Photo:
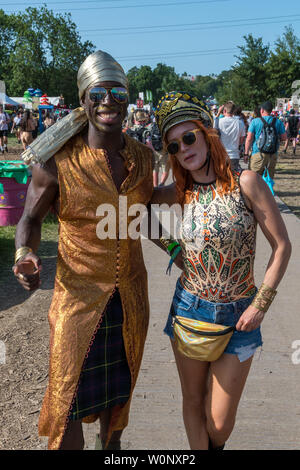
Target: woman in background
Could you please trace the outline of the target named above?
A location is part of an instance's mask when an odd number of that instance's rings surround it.
[[[21,135],[21,142],[24,150],[34,141],[32,133],[35,130],[36,126],[31,114],[30,110],[26,110],[20,123]]]

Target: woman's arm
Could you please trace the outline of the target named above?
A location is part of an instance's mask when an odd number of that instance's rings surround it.
[[[241,176],[240,183],[242,192],[246,200],[247,204],[253,211],[256,219],[264,235],[270,244],[272,251],[267,267],[264,278],[263,283],[272,289],[276,289],[285,273],[291,254],[291,245],[285,225],[275,200],[268,187],[261,177],[261,176],[254,172],[246,169]],[[236,327],[241,330],[250,331],[258,327],[264,316],[264,312],[251,305],[246,310],[241,317]]]

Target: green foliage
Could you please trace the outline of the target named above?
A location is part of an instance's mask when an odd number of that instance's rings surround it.
[[[300,40],[294,33],[292,27],[287,27],[282,38],[278,38],[275,44],[275,50],[271,54],[270,58],[266,66],[267,72],[267,86],[272,96],[283,97],[289,97],[293,94],[292,85],[293,81],[300,79]]]
[[[1,29],[0,50],[0,77],[5,81],[8,94],[12,96],[22,96],[25,90],[30,86],[40,88],[50,96],[64,95],[66,103],[78,104],[76,76],[79,66],[88,55],[95,50],[95,46],[89,41],[82,43],[75,24],[72,22],[70,14],[55,14],[44,6],[40,8],[27,8],[25,12],[7,15],[0,9],[0,25]]]
[[[234,85],[237,85],[239,89],[241,86],[245,86],[245,102],[239,104],[245,106],[248,102],[248,106],[253,109],[258,104],[271,98],[271,97],[266,89],[266,64],[269,58],[270,52],[269,45],[265,46],[261,38],[256,39],[250,34],[244,37],[245,45],[239,46],[240,52],[240,56],[237,56],[237,63],[233,71]]]
[[[239,47],[240,53],[234,66],[227,70],[222,71],[219,75],[196,76],[194,81],[189,81],[186,72],[181,77],[175,73],[174,68],[160,63],[152,71],[149,66],[135,67],[128,72],[128,77],[130,85],[130,94],[131,102],[135,102],[139,92],[148,89],[152,89],[154,105],[164,93],[174,90],[182,90],[193,93],[198,96],[207,98],[213,95],[220,104],[230,100],[249,110],[253,109],[264,101],[271,100],[275,106],[276,97],[290,97],[292,93],[292,82],[300,78],[300,40],[295,35],[292,28],[288,27],[283,35],[275,44],[275,50],[271,52],[270,45],[263,44],[262,38],[254,38],[252,34],[244,36],[244,44]]]
[[[0,79],[5,80],[8,96],[22,96],[25,90],[30,87],[40,88],[50,96],[64,95],[66,104],[78,105],[77,86],[76,80],[78,68],[86,57],[96,49],[90,41],[82,42],[76,26],[72,21],[70,14],[55,14],[44,6],[39,8],[27,8],[23,13],[7,14],[0,9]],[[222,71],[219,75],[197,76],[191,82],[186,73],[179,77],[174,68],[159,62],[154,69],[147,65],[131,68],[128,73],[130,100],[134,104],[140,92],[152,91],[154,106],[165,92],[176,90],[187,91],[206,98],[213,96],[221,103],[231,99],[246,109],[252,109],[263,101],[270,99],[275,104],[276,97],[290,97],[292,93],[292,83],[300,78],[300,41],[291,27],[286,27],[283,36],[278,38],[272,51],[270,45],[264,45],[262,38],[255,38],[250,34],[243,37],[244,43],[239,48],[236,64],[228,70]]]

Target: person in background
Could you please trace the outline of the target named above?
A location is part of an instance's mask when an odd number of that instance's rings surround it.
[[[55,122],[50,113],[48,112],[47,111],[46,116],[43,122],[43,123],[46,129],[49,127],[51,127]]]
[[[239,147],[239,152],[240,158],[243,158],[245,151],[245,136],[246,136],[249,125],[248,122],[248,115],[244,114],[241,106],[236,106],[234,110],[234,116],[237,116],[235,117],[241,120],[241,121],[244,125],[244,129],[245,133],[243,137],[243,139],[241,139]]]
[[[2,104],[0,104],[0,150],[4,155],[4,151],[8,152],[7,141],[8,143],[8,126],[10,122],[9,114],[5,112]]]
[[[18,143],[21,143],[21,129],[20,125],[22,118],[22,112],[20,111],[19,110],[17,114],[14,118],[13,121],[13,125],[11,130],[12,134],[15,130],[16,137],[18,141]]]
[[[21,142],[24,150],[32,143],[34,139],[33,136],[33,131],[35,131],[36,127],[36,123],[34,119],[32,118],[32,114],[30,110],[26,109],[28,110],[25,110],[24,114],[20,123],[21,135]]]
[[[132,106],[130,109],[130,111],[127,118],[127,127],[132,127],[134,124],[134,114],[135,108]]]
[[[35,126],[33,132],[32,130],[32,134],[33,140],[37,138],[38,134],[39,120],[38,113],[34,112],[33,114],[32,112],[32,118]]]
[[[245,136],[245,126],[243,121],[239,119],[234,115],[235,107],[234,103],[228,102],[219,108],[216,118],[214,122],[214,127],[218,129],[221,141],[230,159],[231,166],[232,170],[238,171],[240,167],[239,162],[240,157],[240,153],[239,148],[243,143]],[[224,116],[221,120],[220,116],[223,112]]]
[[[278,152],[280,141],[285,141],[287,137],[285,128],[283,122],[271,115],[272,109],[272,102],[267,101],[260,106],[260,117],[253,119],[249,127],[245,145],[245,151],[244,160],[246,164],[249,159],[250,149],[252,145],[252,152],[249,163],[249,168],[262,176],[266,167],[267,167],[271,178],[274,179],[275,169],[278,156],[277,152]],[[272,154],[260,152],[257,145],[259,138],[263,129],[263,119],[269,124],[275,119],[275,127],[278,137],[276,152]]]
[[[283,152],[286,153],[287,150],[289,145],[290,139],[292,142],[293,155],[297,154],[296,153],[296,142],[298,135],[300,127],[300,122],[299,118],[295,115],[295,110],[291,108],[290,113],[290,114],[287,118],[286,124],[285,127],[287,134],[287,139],[284,148]]]

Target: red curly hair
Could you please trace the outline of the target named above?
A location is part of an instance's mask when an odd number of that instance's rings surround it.
[[[207,128],[199,121],[192,121],[202,131],[210,153],[216,175],[216,179],[217,191],[221,196],[236,189],[238,185],[232,173],[229,158],[216,130],[212,128]],[[182,167],[174,155],[169,155],[171,166],[176,187],[177,202],[182,206],[185,204],[190,202],[191,196],[191,192],[193,184],[193,180],[190,172]],[[166,147],[166,142],[163,143]]]

